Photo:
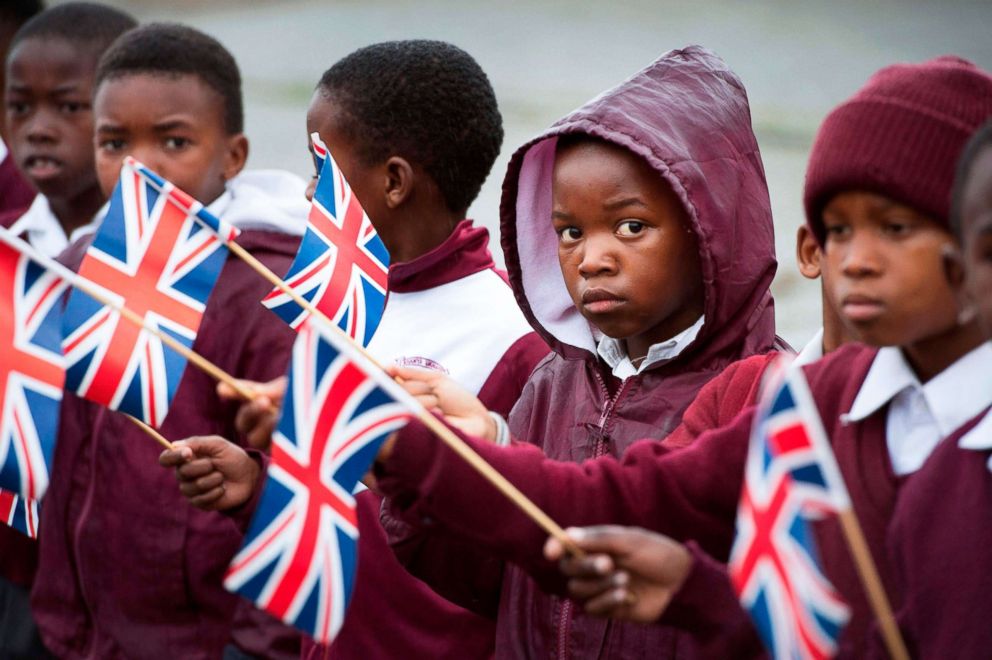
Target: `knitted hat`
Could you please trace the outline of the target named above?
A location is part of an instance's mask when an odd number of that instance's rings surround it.
[[[880,70],[851,98],[833,110],[821,126],[813,147],[807,171],[804,198],[807,222],[821,244],[825,238],[821,211],[835,194],[849,190],[863,190],[879,193],[905,204],[946,225],[948,221],[951,191],[958,157],[969,138],[992,114],[992,77],[968,61],[952,56],[942,56],[920,64],[896,64]]]

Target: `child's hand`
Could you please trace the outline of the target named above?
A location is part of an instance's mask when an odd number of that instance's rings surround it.
[[[661,616],[686,579],[692,567],[692,556],[684,546],[665,536],[638,528],[615,526],[596,526],[584,528],[573,528],[565,531],[579,547],[588,553],[584,558],[576,558],[567,554],[558,539],[550,538],[545,545],[544,552],[546,558],[553,561],[558,560],[562,573],[569,577],[568,596],[582,604],[586,612],[594,615],[645,623],[654,622]]]
[[[271,381],[263,383],[244,380],[238,381],[246,388],[256,393],[256,397],[250,401],[244,401],[238,393],[226,383],[220,382],[217,387],[218,395],[223,399],[243,401],[236,415],[235,426],[238,431],[245,436],[249,446],[262,450],[267,450],[271,443],[271,438],[279,419],[279,414],[287,385],[287,377],[281,376]]]
[[[259,465],[240,447],[218,436],[191,437],[174,443],[175,449],[164,451],[159,457],[160,466],[175,469],[180,491],[198,509],[219,511],[231,509],[244,503],[250,499],[260,475]]]
[[[420,369],[391,366],[386,371],[395,378],[399,378],[404,388],[418,400],[428,410],[437,411],[444,415],[446,422],[465,434],[495,442],[497,434],[496,424],[480,400],[456,384],[454,380],[438,372]]]

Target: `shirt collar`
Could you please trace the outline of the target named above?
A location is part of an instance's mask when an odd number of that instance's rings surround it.
[[[797,355],[793,361],[794,366],[805,366],[813,363],[819,360],[823,357],[823,329],[821,328],[816,333]]]
[[[488,250],[489,234],[485,228],[473,226],[472,221],[467,219],[460,222],[444,242],[429,252],[408,262],[398,262],[390,265],[388,276],[388,290],[392,293],[408,293],[426,290],[458,280],[478,272],[496,267]]]
[[[3,162],[7,156],[8,152],[8,149],[1,137],[0,140],[0,162]]]
[[[958,442],[959,447],[966,450],[985,451],[992,449],[992,410],[989,410],[984,416],[971,430],[960,438]],[[987,464],[990,471],[992,471],[992,455],[990,455]]]
[[[622,341],[604,335],[597,344],[597,352],[612,370],[613,375],[622,379],[638,374],[660,362],[674,359],[696,338],[704,323],[702,315],[694,324],[667,340],[652,345],[639,367],[635,367],[627,354]]]
[[[979,386],[988,382],[992,369],[992,343],[986,342],[974,349],[924,384],[920,383],[898,347],[886,347],[879,350],[847,416],[848,421],[861,421],[880,409],[906,388],[915,388],[921,391],[942,436],[947,436],[992,404],[992,386]]]

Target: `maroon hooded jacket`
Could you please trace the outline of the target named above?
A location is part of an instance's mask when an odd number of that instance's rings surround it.
[[[739,79],[716,55],[698,46],[668,53],[631,78],[554,124],[548,132],[520,148],[510,161],[502,202],[502,242],[510,279],[519,304],[533,326],[555,351],[536,368],[509,420],[513,437],[534,443],[549,460],[575,462],[599,456],[619,457],[639,438],[663,439],[680,424],[682,415],[702,387],[735,360],[775,349],[773,306],[768,288],[775,271],[772,219],[759,150],[752,131],[746,93]],[[566,291],[557,256],[557,236],[551,224],[551,176],[557,135],[586,134],[617,144],[644,159],[682,200],[698,239],[705,291],[704,325],[694,341],[676,358],[619,382],[596,356],[596,330],[582,317]],[[529,520],[502,517],[493,510],[473,507],[471,528],[438,524],[430,542],[411,544],[408,537],[396,537],[397,550],[408,567],[445,595],[461,594],[461,601],[480,611],[497,611],[497,657],[617,658],[649,655],[659,658],[685,657],[697,647],[692,639],[670,627],[632,625],[588,617],[566,600],[547,594],[518,566],[506,564],[502,576],[480,557],[463,551],[464,540],[481,541],[483,527],[501,538],[500,550],[517,546],[541,553],[531,542],[541,535]],[[405,477],[399,458],[383,473],[385,493],[395,496],[389,515],[426,529],[425,519],[443,521],[445,503],[465,513],[464,491],[489,492],[476,476],[449,474],[451,500],[443,503],[432,489],[436,480],[392,478],[393,465]],[[559,508],[570,508],[579,493],[547,494]],[[499,555],[516,562],[519,552]],[[447,551],[442,536],[452,539]]]
[[[741,413],[731,425],[703,434],[691,446],[673,450],[664,443],[648,441],[634,443],[619,461],[606,457],[576,465],[546,459],[540,450],[526,445],[502,448],[468,438],[469,444],[561,526],[584,526],[608,523],[643,527],[683,540],[694,540],[698,547],[719,560],[726,560],[732,543],[753,414],[753,407]],[[401,431],[390,459],[376,468],[379,487],[403,507],[407,519],[429,518],[453,534],[470,539],[525,570],[548,592],[563,592],[565,584],[555,566],[542,558],[541,550],[547,535],[496,490],[487,484],[418,422]],[[844,420],[878,351],[851,344],[804,368],[863,532],[893,607],[898,610],[903,599],[886,552],[886,536],[901,482],[891,468],[885,436],[886,406],[858,423]],[[840,639],[840,657],[865,658],[873,616],[836,518],[827,518],[813,526],[826,575],[851,608],[851,618]],[[714,580],[715,570],[697,563],[697,570],[672,602],[661,622],[675,624],[680,630],[697,631],[715,621],[739,621],[739,613],[730,612],[717,618],[706,607],[729,607],[724,581]],[[629,648],[587,638],[571,655],[598,654],[613,657],[657,657],[667,652],[661,634],[665,626],[619,626],[611,622],[609,627],[632,630]],[[532,633],[515,621],[507,634],[534,637]],[[520,617],[511,604],[502,609],[511,617]],[[548,596],[534,594],[532,605]],[[537,654],[523,647],[519,655]]]
[[[174,475],[157,464],[161,448],[121,415],[66,393],[62,408],[59,439],[41,517],[39,566],[32,593],[32,608],[45,645],[59,658],[218,658],[231,637],[230,623],[239,599],[222,588],[222,576],[243,538],[230,516],[195,510],[178,491]],[[234,376],[265,381],[285,373],[295,333],[259,303],[272,287],[239,259],[232,256],[226,262],[207,305],[193,349]],[[216,396],[216,382],[191,365],[185,372],[160,433],[171,439],[210,434],[239,438],[233,426],[238,402],[223,402]],[[288,270],[300,238],[263,230],[244,230],[237,241],[277,273]],[[62,256],[73,267],[80,262],[85,245],[80,240]]]

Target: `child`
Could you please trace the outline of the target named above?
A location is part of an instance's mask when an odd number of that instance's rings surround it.
[[[390,254],[389,296],[382,321],[368,349],[381,363],[411,365],[445,372],[499,413],[508,414],[535,365],[549,353],[546,344],[531,330],[488,252],[488,232],[464,217],[490,170],[502,143],[502,122],[491,85],[478,64],[465,52],[444,42],[415,40],[375,44],[352,53],[331,67],[320,80],[307,113],[307,133],[318,132],[363,205]],[[357,495],[360,537],[357,585],[345,624],[329,652],[333,658],[426,657],[481,658],[492,654],[495,633],[492,621],[440,598],[402,568],[391,551],[378,517],[382,498],[370,491]],[[246,404],[241,411],[246,433],[265,415],[261,404]],[[325,649],[307,643],[304,655],[323,657]],[[390,622],[391,635],[382,635],[383,621]],[[448,132],[451,125],[463,127],[455,134]],[[275,419],[269,414],[269,432]]]
[[[14,161],[10,156],[6,142],[8,135],[3,121],[0,121],[0,226],[6,227],[28,207],[36,193],[20,174]],[[7,0],[0,8],[0,98],[3,97],[5,86],[5,64],[10,47],[15,34],[27,21],[42,11],[43,7],[41,0]]]
[[[97,61],[113,40],[137,24],[131,16],[110,7],[87,3],[69,3],[51,9],[28,21],[12,40],[6,63],[5,95],[7,139],[11,155],[22,173],[39,192],[28,210],[10,228],[48,256],[56,256],[69,245],[70,236],[91,224],[104,202],[93,165],[91,96]]]
[[[10,157],[4,164],[16,162],[39,192],[27,213],[24,208],[0,216],[0,226],[9,227],[45,254],[55,257],[67,244],[67,235],[80,225],[91,222],[103,203],[94,168],[93,129],[90,101],[97,61],[113,40],[137,24],[131,16],[110,7],[87,3],[66,3],[33,17],[9,40],[10,50],[6,68],[6,123]],[[0,656],[30,653],[13,645],[35,636],[27,600],[37,558],[36,544],[10,528],[0,525],[0,599],[5,616],[0,621]],[[7,203],[6,191],[0,191],[0,198]],[[29,11],[23,2],[20,11]]]
[[[893,515],[889,543],[897,580],[905,596],[897,618],[913,657],[983,657],[992,649],[992,631],[986,618],[992,604],[992,583],[988,568],[992,559],[992,529],[988,523],[992,494],[992,418],[987,407],[944,440],[902,490]],[[976,313],[985,339],[992,339],[992,203],[992,124],[987,124],[969,141],[958,170],[951,220],[962,249],[964,272],[964,289],[970,299],[967,314]],[[992,392],[990,371],[977,371],[966,388]],[[986,343],[981,350],[992,353],[992,345]],[[953,272],[953,280],[959,283],[959,275]],[[958,395],[968,397],[962,388]]]
[[[917,65],[896,65],[880,71],[852,98],[833,111],[822,126],[810,160],[805,197],[807,221],[822,245],[829,299],[836,302],[847,327],[874,348],[849,344],[805,370],[870,548],[892,602],[898,607],[900,598],[885,551],[885,536],[899,485],[916,470],[939,441],[992,404],[992,389],[973,387],[992,367],[992,356],[974,320],[962,319],[943,269],[943,257],[952,240],[947,221],[953,165],[970,132],[992,114],[992,78],[966,61],[946,56]],[[694,539],[702,550],[724,560],[730,547],[752,417],[750,410],[729,426],[703,435],[692,446],[671,453],[653,443],[638,443],[627,452],[622,463],[605,459],[579,466],[552,463],[521,447],[495,448],[478,442],[472,445],[561,525],[586,525],[607,522],[642,526],[681,540]],[[523,566],[548,589],[561,590],[565,586],[552,567],[537,559],[543,535],[510,504],[485,485],[466,490],[459,481],[470,478],[467,467],[414,423],[384,446],[376,477],[383,492],[404,503],[408,516],[427,516]],[[827,575],[853,609],[841,642],[841,655],[861,657],[872,616],[836,518],[817,523],[815,532]],[[699,588],[678,590],[663,621],[693,628],[683,615],[704,597]],[[703,571],[695,561],[685,583],[698,585]]]
[[[713,54],[696,46],[667,54],[623,84],[570,115],[514,155],[504,187],[502,241],[511,280],[526,316],[556,351],[537,367],[509,418],[514,437],[533,439],[548,457],[573,462],[601,455],[620,456],[635,439],[646,436],[663,437],[678,425],[683,412],[698,390],[730,362],[774,348],[773,313],[768,286],[774,271],[771,218],[764,176],[741,81]],[[467,589],[456,582],[472,580],[486,607],[499,610],[496,654],[501,657],[640,653],[647,646],[665,658],[688,652],[688,642],[669,629],[609,626],[574,609],[571,603],[542,593],[515,565],[503,564],[502,584],[485,573],[490,565],[456,546],[440,544],[443,560],[430,556],[435,543],[464,530],[456,527],[422,529],[417,551],[425,560],[409,562],[415,572],[431,576],[432,586],[445,592]],[[492,492],[474,476],[457,478],[458,501],[467,501]],[[489,526],[494,519],[483,508],[473,509],[475,526]],[[531,521],[505,527],[500,530],[525,533]],[[747,241],[719,239],[726,235],[747,235]],[[403,520],[424,527],[414,512]],[[586,496],[571,494],[570,506]]]
[[[39,569],[32,594],[32,606],[46,646],[59,657],[149,657],[217,658],[228,641],[237,599],[221,587],[222,576],[241,539],[228,518],[193,510],[176,492],[175,483],[156,466],[157,446],[122,415],[65,395],[60,434],[41,521]],[[148,25],[125,34],[105,53],[96,73],[93,111],[96,130],[96,169],[103,194],[112,192],[124,157],[132,155],[203,202],[212,212],[243,230],[238,242],[274,270],[284,272],[290,265],[307,215],[303,181],[283,172],[241,172],[247,155],[239,71],[232,57],[217,41],[193,29],[175,25]],[[295,333],[258,303],[272,287],[233,255],[227,261],[205,310],[194,350],[230,373],[262,381],[284,372]],[[214,381],[191,366],[185,373],[161,432],[170,439],[210,431],[237,438],[233,425],[236,407],[217,399]],[[80,241],[65,254],[66,261],[77,266],[88,241]]]

